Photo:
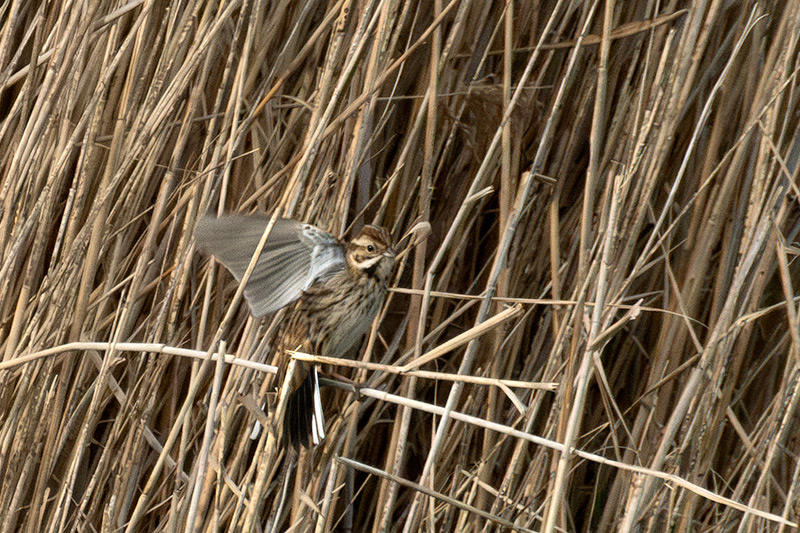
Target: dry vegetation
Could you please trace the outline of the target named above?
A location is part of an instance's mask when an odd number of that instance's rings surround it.
[[[299,1],[60,1],[0,0],[0,531],[498,531],[791,531],[800,511],[800,339],[798,301],[800,110],[797,80],[800,27],[800,1],[589,1],[497,2]],[[248,439],[254,420],[271,421],[260,400],[275,401],[271,345],[276,320],[252,320],[231,277],[193,250],[192,227],[206,211],[279,211],[344,235],[366,222],[384,224],[398,238],[419,221],[430,221],[432,236],[404,257],[392,294],[355,368],[327,367],[365,387],[361,392],[329,389],[328,440],[299,456],[276,445],[272,431]]]

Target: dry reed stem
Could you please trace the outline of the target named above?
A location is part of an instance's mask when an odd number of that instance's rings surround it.
[[[800,371],[799,295],[800,185],[800,0],[748,2],[425,2],[391,0],[302,2],[49,2],[16,0],[0,5],[0,469],[0,531],[487,531],[499,529],[580,531],[787,531],[798,522]],[[281,411],[272,345],[281,317],[250,318],[229,275],[193,251],[193,225],[207,212],[285,213],[346,237],[366,221],[385,225],[399,241],[413,227],[431,234],[403,252],[392,292],[360,354],[294,357],[336,367],[358,386],[325,393],[328,424],[325,443],[298,456],[278,444],[274,424]],[[248,437],[256,418],[266,426],[255,442]]]

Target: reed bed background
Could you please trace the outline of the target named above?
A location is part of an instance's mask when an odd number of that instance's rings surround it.
[[[800,335],[798,299],[800,108],[797,82],[800,1],[673,1],[411,2],[380,0],[178,2],[165,0],[66,2],[0,1],[0,187],[0,531],[109,531],[791,531],[800,513]],[[256,419],[270,427],[275,399],[271,349],[277,318],[251,319],[230,275],[194,250],[192,228],[208,212],[280,212],[346,237],[364,223],[385,224],[397,240],[418,222],[430,222],[432,233],[403,259],[390,297],[354,368],[327,367],[364,387],[360,392],[332,389],[325,444],[298,455],[277,445],[272,431],[248,438]]]

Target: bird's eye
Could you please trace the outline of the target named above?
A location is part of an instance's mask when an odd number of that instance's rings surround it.
[[[367,251],[370,253],[374,253],[375,251],[376,250],[374,245],[370,244],[367,247]]]

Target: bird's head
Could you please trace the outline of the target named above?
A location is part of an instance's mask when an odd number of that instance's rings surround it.
[[[358,271],[362,271],[381,281],[387,281],[394,266],[396,255],[392,247],[392,240],[386,228],[370,225],[366,225],[357,236],[347,244],[347,262],[350,267]]]

